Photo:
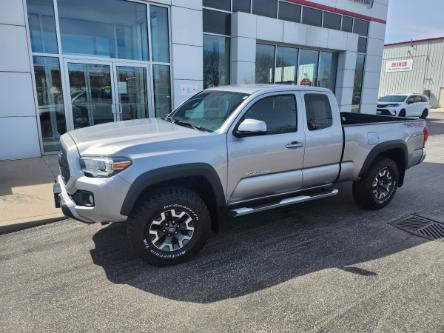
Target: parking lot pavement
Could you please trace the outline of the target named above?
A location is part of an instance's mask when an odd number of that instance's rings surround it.
[[[349,183],[340,187],[341,194],[337,197],[230,221],[227,230],[213,237],[196,260],[177,266],[162,268],[148,266],[133,256],[126,240],[124,225],[100,226],[86,226],[70,220],[0,236],[0,328],[5,332],[51,331],[56,332],[84,331],[207,332],[273,331],[303,332],[312,331],[335,332],[444,332],[444,241],[428,241],[395,228],[387,223],[414,213],[444,221],[444,116],[432,114],[429,124],[432,134],[428,145],[429,154],[425,163],[407,172],[405,187],[401,188],[390,206],[380,211],[363,211],[353,204]]]

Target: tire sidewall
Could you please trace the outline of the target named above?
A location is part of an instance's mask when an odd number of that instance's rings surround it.
[[[186,260],[200,250],[204,245],[210,231],[211,220],[209,212],[204,202],[198,195],[191,191],[179,188],[170,188],[158,191],[152,195],[145,198],[141,204],[130,217],[128,221],[128,237],[135,252],[141,257],[148,262],[155,265],[161,266],[177,264]],[[194,227],[193,238],[181,249],[170,252],[162,251],[156,248],[150,240],[148,231],[152,221],[164,211],[173,208],[179,208],[187,212],[193,219]]]
[[[368,178],[366,181],[366,186],[369,192],[368,195],[369,199],[372,201],[372,205],[378,208],[384,207],[390,203],[393,199],[397,190],[399,179],[399,171],[397,166],[395,162],[388,159],[384,159],[377,162],[372,169],[368,176]],[[392,174],[394,178],[394,183],[391,191],[390,196],[383,201],[382,202],[377,199],[374,194],[372,185],[375,178],[384,168],[388,168]]]
[[[194,246],[200,237],[202,232],[200,217],[198,213],[193,209],[186,204],[180,203],[173,203],[169,204],[165,204],[160,209],[154,210],[150,217],[148,217],[146,222],[144,226],[143,238],[144,248],[146,252],[160,259],[165,260],[173,260],[187,255],[187,254]],[[193,235],[189,243],[188,243],[182,248],[178,250],[170,252],[163,251],[156,248],[152,243],[149,236],[149,229],[151,224],[153,220],[161,214],[161,213],[171,209],[178,209],[187,212],[192,219],[193,219],[194,229]]]

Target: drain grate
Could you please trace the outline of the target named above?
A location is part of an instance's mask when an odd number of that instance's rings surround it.
[[[432,240],[444,239],[444,224],[418,215],[412,215],[408,217],[391,223],[389,223],[393,226],[397,228],[415,235],[421,237]]]

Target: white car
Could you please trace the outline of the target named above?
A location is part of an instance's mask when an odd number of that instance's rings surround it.
[[[419,117],[423,119],[426,119],[428,115],[431,108],[430,102],[427,96],[419,94],[395,94],[391,95],[388,95],[379,99],[377,107],[377,113],[381,115],[387,115],[403,117]]]

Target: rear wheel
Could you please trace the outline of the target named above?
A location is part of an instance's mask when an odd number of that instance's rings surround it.
[[[427,109],[426,109],[422,112],[422,116],[421,114],[420,118],[425,120],[428,116],[428,112],[429,113]]]
[[[128,219],[128,238],[136,254],[151,264],[162,266],[180,263],[195,255],[204,245],[208,237],[211,223],[210,214],[203,200],[194,192],[185,188],[170,187],[160,189],[153,193],[144,197]]]
[[[404,109],[400,111],[399,116],[400,117],[406,117],[406,109],[405,111]]]
[[[399,179],[399,169],[396,163],[392,160],[388,158],[383,158],[376,161],[364,177],[360,181],[353,183],[353,193],[355,201],[363,208],[372,209],[380,209],[388,205],[393,198],[397,190]]]

